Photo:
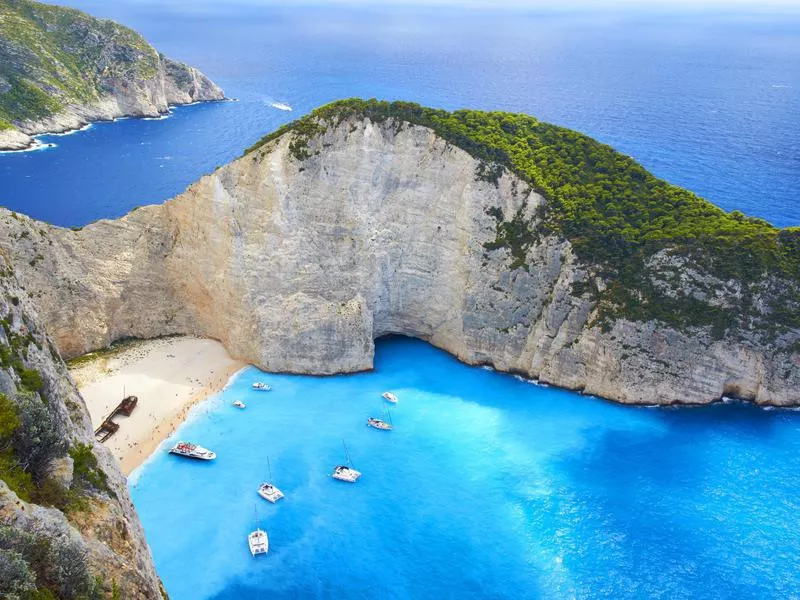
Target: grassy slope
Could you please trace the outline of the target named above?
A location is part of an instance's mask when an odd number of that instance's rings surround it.
[[[637,320],[657,319],[676,326],[711,326],[717,338],[734,329],[747,329],[772,337],[800,325],[798,286],[800,279],[800,228],[779,229],[762,220],[748,217],[737,211],[728,213],[688,191],[658,179],[631,158],[578,132],[541,122],[529,115],[465,110],[450,112],[422,107],[413,103],[350,99],[331,103],[261,139],[250,151],[290,131],[294,132],[291,150],[299,160],[309,156],[308,141],[329,122],[339,122],[347,117],[367,118],[380,122],[391,119],[429,127],[439,136],[482,161],[476,177],[494,182],[504,168],[511,170],[549,200],[538,225],[524,218],[524,214],[504,215],[497,209],[490,211],[498,220],[497,239],[486,248],[507,247],[512,254],[511,268],[525,267],[526,248],[542,233],[556,233],[570,240],[579,258],[609,285],[601,292],[591,283],[573,291],[593,294],[600,304],[602,323],[620,315]],[[675,299],[652,281],[664,277],[664,273],[654,274],[646,263],[655,253],[666,249],[720,279],[741,283],[744,295],[727,306],[715,307],[681,293],[680,286],[674,287]],[[756,299],[767,295],[766,309]]]
[[[60,110],[65,104],[95,100],[102,95],[103,81],[113,77],[145,78],[154,76],[158,62],[155,50],[137,33],[114,22],[96,19],[77,10],[43,4],[27,0],[0,0],[0,75],[12,88],[0,95],[0,128],[11,122],[48,116]]]

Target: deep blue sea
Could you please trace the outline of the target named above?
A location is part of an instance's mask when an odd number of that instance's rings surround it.
[[[272,2],[268,0],[194,0],[62,0],[99,16],[112,17],[140,31],[164,53],[198,66],[240,101],[178,109],[172,118],[161,121],[134,120],[99,125],[75,135],[43,139],[58,144],[56,149],[0,157],[0,204],[60,225],[81,225],[99,218],[120,216],[138,205],[160,202],[182,191],[189,183],[235,157],[265,133],[323,103],[352,96],[410,100],[447,109],[465,107],[519,111],[590,134],[632,156],[661,177],[697,192],[725,209],[739,209],[783,226],[800,224],[800,10],[724,12],[684,8],[670,10],[588,10],[516,9],[397,8],[380,3],[365,4]],[[274,102],[288,102],[294,112],[275,110]]]
[[[251,367],[241,372],[222,393],[197,407],[187,423],[131,478],[132,493],[163,581],[172,600],[302,598],[713,598],[747,599],[798,598],[800,542],[796,525],[800,502],[800,411],[767,411],[738,403],[683,410],[625,407],[466,365],[422,342],[399,337],[378,341],[375,372],[328,378],[264,374]],[[165,453],[178,438],[198,442],[219,453],[214,463],[195,462]],[[385,433],[365,426],[367,417],[381,415],[383,391],[393,390],[401,399],[390,411],[395,430]],[[362,478],[353,486],[327,476],[344,458],[343,439]],[[287,496],[274,506],[259,498],[255,490],[265,477],[269,456],[274,482]],[[257,524],[269,532],[271,552],[252,559],[245,537]],[[256,379],[272,383],[272,392],[255,392],[249,388]],[[243,411],[232,406],[234,399],[243,399],[248,407]]]

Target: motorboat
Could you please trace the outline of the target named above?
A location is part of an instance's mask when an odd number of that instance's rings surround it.
[[[393,429],[392,425],[381,419],[369,417],[367,423],[367,425],[376,429],[387,431],[389,431]]]
[[[343,465],[335,466],[332,476],[335,479],[351,483],[355,483],[362,474],[358,471],[349,466]]]
[[[382,395],[383,398],[389,402],[395,404],[398,402],[398,398],[394,393],[390,392],[384,392]]]
[[[272,390],[270,385],[263,382],[258,381],[253,383],[252,386],[253,389],[261,391],[268,391]]]
[[[284,498],[284,494],[275,486],[270,483],[266,482],[260,485],[258,489],[258,494],[264,499],[272,503],[276,502],[280,499]]]
[[[242,409],[246,408],[246,407],[245,403],[240,400],[237,400],[233,402],[233,406],[238,407],[236,408]]]
[[[261,554],[267,554],[269,550],[269,541],[267,533],[259,528],[248,535],[248,543],[251,554],[254,556]]]
[[[170,453],[189,458],[204,460],[212,460],[216,458],[216,453],[200,446],[195,444],[179,441],[174,447],[169,450]]]

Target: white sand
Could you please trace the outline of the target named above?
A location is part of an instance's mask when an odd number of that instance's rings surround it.
[[[113,419],[121,428],[104,443],[119,461],[124,473],[128,474],[145,460],[180,424],[194,404],[221,390],[233,374],[246,365],[231,358],[221,344],[213,340],[190,337],[175,337],[152,340],[137,341],[110,355],[101,355],[70,370],[87,405],[95,429],[126,394],[138,396],[138,404],[130,418],[120,414]]]

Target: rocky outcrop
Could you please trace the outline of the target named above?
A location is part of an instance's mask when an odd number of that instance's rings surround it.
[[[527,248],[522,266],[505,247],[494,248],[499,211],[535,221],[544,198],[506,170],[495,184],[475,175],[483,170],[479,161],[422,126],[351,118],[321,128],[298,157],[295,134],[287,133],[204,178],[164,205],[143,207],[116,221],[100,221],[73,232],[3,213],[0,238],[61,352],[72,357],[126,336],[150,337],[172,333],[198,334],[221,340],[232,354],[268,370],[324,374],[369,369],[372,364],[375,338],[391,332],[421,338],[472,364],[482,364],[626,403],[708,403],[727,394],[765,404],[800,404],[800,356],[791,350],[794,331],[773,346],[744,336],[715,340],[707,329],[678,330],[655,321],[637,322],[619,318],[600,328],[595,301],[576,286],[591,274],[577,258],[569,241],[554,234],[540,233]],[[707,276],[706,284],[725,290],[725,284]]]
[[[46,5],[26,0],[0,0],[0,150],[24,149],[34,144],[33,135],[45,133],[57,133],[79,128],[93,121],[110,120],[123,116],[154,117],[167,113],[171,105],[224,99],[223,91],[197,69],[162,56],[136,32],[110,21],[96,19],[76,10]]]
[[[101,445],[95,445],[87,410],[54,345],[41,328],[32,302],[3,255],[0,259],[0,312],[3,321],[0,330],[0,561],[4,566],[0,594],[3,598],[27,598],[32,590],[47,590],[53,594],[35,597],[82,598],[110,597],[116,588],[118,597],[146,600],[161,598],[161,588],[142,529],[128,493],[126,481],[110,453]]]

